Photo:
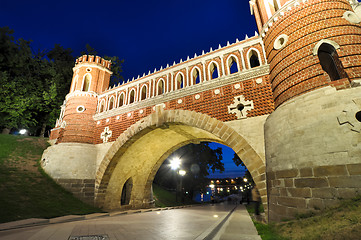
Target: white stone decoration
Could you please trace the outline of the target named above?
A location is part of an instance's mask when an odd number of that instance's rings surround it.
[[[361,112],[359,112],[360,109],[355,105],[350,106],[343,110],[342,113],[337,116],[337,119],[339,123],[339,125],[346,126],[352,131],[359,133],[361,133],[361,122],[355,117],[361,114]],[[355,99],[353,102],[355,103]]]
[[[66,126],[66,121],[62,121],[60,128],[65,128]]]
[[[274,49],[278,50],[283,48],[287,44],[288,38],[289,37],[285,34],[281,34],[281,35],[277,37],[274,43]]]
[[[112,135],[112,131],[108,128],[110,127],[105,127],[103,132],[101,134],[101,136],[100,136],[103,141],[103,143],[109,142],[108,141]]]
[[[119,120],[120,118],[120,116],[118,116],[117,115],[116,120]]]
[[[261,84],[263,80],[261,79],[263,78],[258,78],[257,80],[256,78],[256,83],[259,84]]]
[[[240,89],[241,87],[241,85],[239,84],[235,84],[234,87],[236,89]]]
[[[109,117],[108,119],[106,119],[107,124],[110,120]]]
[[[196,95],[195,96],[196,101],[197,100],[200,99],[200,95],[198,94]]]
[[[81,105],[79,105],[76,109],[77,112],[80,113],[84,112],[85,111],[85,107]]]
[[[178,99],[177,103],[180,104],[184,101],[182,99]]]
[[[214,92],[216,95],[220,94],[220,90],[219,89],[215,89],[217,90],[214,90]]]
[[[350,11],[346,11],[343,15],[343,18],[350,22],[350,23],[357,24],[361,22],[361,20],[358,15],[354,12]]]
[[[130,117],[133,115],[130,113],[128,113],[127,116]]]
[[[141,114],[145,113],[144,112],[144,110],[142,109],[138,112]]]
[[[247,117],[248,111],[254,109],[253,101],[252,100],[248,100],[246,101],[243,95],[238,96],[234,97],[233,103],[232,104],[228,106],[228,113],[231,114],[236,114],[237,119],[243,119]]]
[[[97,121],[97,125],[101,124],[100,123],[100,121]]]

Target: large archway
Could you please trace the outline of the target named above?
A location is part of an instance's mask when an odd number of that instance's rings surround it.
[[[201,141],[209,141],[221,143],[232,148],[242,160],[251,174],[260,192],[266,213],[267,211],[267,197],[265,163],[257,153],[239,133],[219,120],[210,117],[204,114],[183,110],[164,110],[160,107],[157,107],[155,112],[133,125],[116,139],[99,166],[96,176],[95,202],[98,207],[105,209],[118,209],[122,207],[140,208],[151,206],[152,191],[151,186],[156,173],[163,162],[172,152],[184,145]],[[121,206],[122,189],[130,177],[132,180],[132,191],[128,206]]]

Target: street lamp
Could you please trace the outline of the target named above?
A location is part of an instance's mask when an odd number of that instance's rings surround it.
[[[175,170],[179,168],[181,163],[181,162],[180,158],[172,158],[174,159],[170,160],[170,166],[172,170]]]
[[[180,180],[180,184],[181,200],[182,204],[184,201],[184,197],[182,184],[183,176],[184,176],[186,175],[186,171],[184,170],[179,170],[178,173],[181,177]]]

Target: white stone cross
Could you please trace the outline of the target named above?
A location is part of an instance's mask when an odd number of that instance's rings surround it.
[[[254,109],[253,102],[252,100],[248,101],[246,101],[243,95],[238,96],[234,97],[233,103],[232,104],[228,106],[228,112],[231,114],[236,114],[237,119],[242,119],[247,117],[247,112],[253,109]]]
[[[101,139],[103,140],[103,144],[104,143],[108,142],[109,139],[112,135],[112,131],[108,128],[110,127],[105,127],[103,132],[101,134]]]

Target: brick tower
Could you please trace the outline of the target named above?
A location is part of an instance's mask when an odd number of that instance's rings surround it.
[[[84,55],[76,60],[75,66],[73,69],[74,74],[73,77],[70,92],[67,96],[59,119],[57,123],[59,129],[55,128],[51,135],[50,139],[57,139],[56,143],[76,142],[77,143],[94,143],[94,121],[93,116],[96,112],[98,99],[97,96],[108,88],[111,74],[110,67],[111,63],[103,58]]]
[[[352,197],[360,191],[361,185],[353,183],[360,180],[361,173],[350,170],[361,166],[360,155],[355,154],[360,146],[360,120],[356,117],[361,108],[359,84],[361,76],[361,37],[360,18],[354,11],[348,0],[250,0],[251,9],[264,42],[267,59],[270,65],[270,78],[276,110],[268,117],[265,127],[265,136],[270,220],[278,221],[285,218],[291,218],[298,214],[310,211],[316,211],[336,203],[339,198]]]

